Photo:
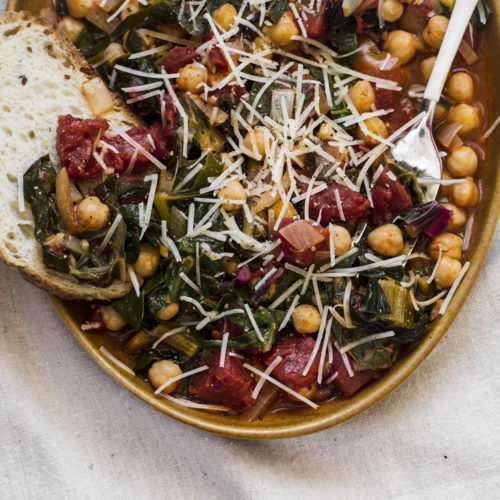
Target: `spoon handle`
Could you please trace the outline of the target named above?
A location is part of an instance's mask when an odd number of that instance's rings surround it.
[[[439,101],[443,87],[460,44],[473,12],[479,0],[456,0],[447,30],[440,49],[432,72],[424,94],[424,99],[435,101]]]

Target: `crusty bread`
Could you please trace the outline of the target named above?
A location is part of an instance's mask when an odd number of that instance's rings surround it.
[[[89,119],[93,115],[81,91],[82,83],[96,74],[65,36],[43,21],[23,12],[7,12],[0,15],[0,251],[0,255],[8,264],[17,268],[27,280],[57,296],[68,299],[110,299],[122,296],[132,287],[129,283],[115,281],[111,286],[104,288],[79,283],[70,276],[50,270],[43,264],[40,246],[34,237],[32,213],[28,205],[22,214],[19,210],[18,189],[18,177],[37,159],[48,153],[55,165],[59,164],[56,149],[56,132],[58,115],[71,114]],[[115,95],[116,107],[104,117],[126,128],[142,124],[140,120],[128,109],[119,97]]]

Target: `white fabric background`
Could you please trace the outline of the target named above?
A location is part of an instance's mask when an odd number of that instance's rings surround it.
[[[396,498],[500,498],[500,269],[500,230],[496,237],[477,283],[467,302],[446,336],[420,368],[397,390],[367,412],[339,426],[314,435],[279,441],[262,442],[233,440],[204,433],[166,417],[124,389],[102,371],[72,337],[54,311],[45,294],[22,280],[16,273],[0,263],[0,315],[0,499],[171,499],[220,498],[224,499],[357,498],[383,499]]]

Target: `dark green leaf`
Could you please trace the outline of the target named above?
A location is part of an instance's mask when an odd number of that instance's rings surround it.
[[[272,24],[276,24],[281,18],[288,4],[288,0],[272,0],[267,9],[266,18],[272,22]]]
[[[379,283],[378,279],[369,279],[368,281],[367,292],[365,300],[363,304],[363,308],[364,312],[371,313],[385,313],[391,312],[391,308]]]
[[[142,290],[138,297],[134,289],[133,288],[129,293],[122,298],[114,301],[111,304],[116,311],[134,328],[139,329],[144,315],[144,293]]]

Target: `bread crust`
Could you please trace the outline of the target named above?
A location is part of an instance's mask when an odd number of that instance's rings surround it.
[[[24,279],[54,295],[66,300],[110,300],[125,295],[132,287],[130,282],[115,281],[109,287],[103,288],[92,285],[77,282],[73,277],[53,271],[43,264],[40,250],[29,263],[18,261],[4,245],[0,245],[0,257],[8,264],[18,270]],[[30,13],[23,11],[18,12],[8,11],[0,14],[0,26],[12,25],[13,37],[19,29],[42,28],[45,40],[50,39],[62,51],[72,67],[67,68],[67,72],[74,74],[78,72],[89,78],[99,75],[87,62],[62,31],[52,26],[41,18],[34,17]],[[122,122],[135,126],[141,126],[145,123],[129,109],[119,95],[112,93],[115,105],[114,114],[119,113]],[[0,217],[0,233],[5,232]],[[0,164],[0,171],[10,167]],[[20,47],[18,57],[22,57],[21,51],[26,47]],[[36,95],[34,99],[33,106],[36,106]],[[74,85],[73,80],[67,85]],[[30,209],[29,217],[33,220]],[[0,52],[1,50],[2,40],[0,40]],[[3,71],[0,67],[0,76]],[[5,237],[0,234],[0,239]]]

